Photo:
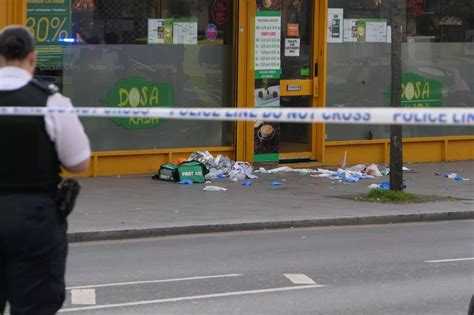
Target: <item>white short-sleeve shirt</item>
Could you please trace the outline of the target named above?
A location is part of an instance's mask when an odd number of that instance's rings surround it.
[[[62,165],[66,167],[71,167],[81,163],[90,158],[91,152],[89,140],[77,115],[73,114],[48,114],[44,116],[45,122],[46,130],[52,142],[54,142],[59,159]],[[16,90],[28,84],[32,79],[32,75],[26,70],[16,67],[5,67],[0,69],[0,91],[7,91]],[[64,96],[59,93],[55,93],[48,98],[47,103],[47,107],[58,108],[69,108],[73,106],[69,98]]]

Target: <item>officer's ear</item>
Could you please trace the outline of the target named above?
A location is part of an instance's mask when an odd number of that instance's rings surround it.
[[[36,64],[37,55],[35,51],[32,52],[27,55],[26,60],[28,66],[28,70],[33,74],[35,70]]]

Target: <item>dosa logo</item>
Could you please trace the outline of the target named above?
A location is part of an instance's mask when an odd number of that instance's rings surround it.
[[[436,107],[441,107],[443,104],[442,85],[439,81],[427,79],[413,73],[407,73],[403,75],[402,82],[402,106],[405,107],[427,108]]]
[[[439,107],[443,106],[444,100],[442,90],[442,83],[436,80],[428,79],[414,73],[405,73],[402,77],[402,87],[401,103],[402,107],[413,108],[426,108]],[[391,87],[388,87],[385,93],[387,97],[388,105],[391,101]]]
[[[141,108],[166,107],[174,106],[174,100],[172,87],[168,84],[158,84],[148,80],[138,77],[131,77],[117,81],[107,95],[106,102],[109,107],[128,108],[140,109]],[[158,126],[161,121],[157,118],[139,118],[131,117],[129,118],[112,118],[113,122],[122,127],[129,129],[136,129],[153,128]]]

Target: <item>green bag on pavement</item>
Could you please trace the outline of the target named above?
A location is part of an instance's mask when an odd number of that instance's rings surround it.
[[[196,161],[188,161],[190,162],[185,162],[180,165],[171,164],[171,163],[161,165],[159,172],[152,178],[167,181],[179,181],[190,180],[194,183],[205,183],[205,176],[208,172],[207,168],[201,163]]]

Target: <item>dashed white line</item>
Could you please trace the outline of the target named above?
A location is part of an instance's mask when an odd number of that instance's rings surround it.
[[[60,312],[70,312],[103,309],[122,307],[131,306],[135,306],[155,304],[174,302],[193,300],[216,298],[242,295],[259,294],[277,292],[289,291],[296,290],[300,290],[325,287],[322,285],[306,285],[302,286],[298,286],[263,289],[257,290],[239,291],[222,293],[192,296],[163,299],[125,303],[102,305],[92,306],[73,308],[69,308],[61,310]]]
[[[237,277],[244,276],[241,274],[227,274],[223,275],[199,276],[194,277],[180,278],[171,279],[151,280],[142,281],[124,282],[115,283],[101,284],[81,286],[67,287],[68,290],[84,289],[95,288],[105,287],[124,286],[131,285],[146,284],[159,283],[174,282],[185,281],[198,280],[207,279],[222,278]]]
[[[309,284],[316,284],[316,282],[312,279],[304,274],[285,274],[283,275],[287,278],[294,284],[304,285]]]
[[[467,258],[462,258],[448,259],[432,260],[428,260],[424,262],[426,263],[437,263],[452,262],[465,261],[474,260],[474,257],[471,257]]]
[[[76,290],[72,290],[71,293],[71,304],[78,305],[96,305],[96,293],[95,289],[80,289]]]

